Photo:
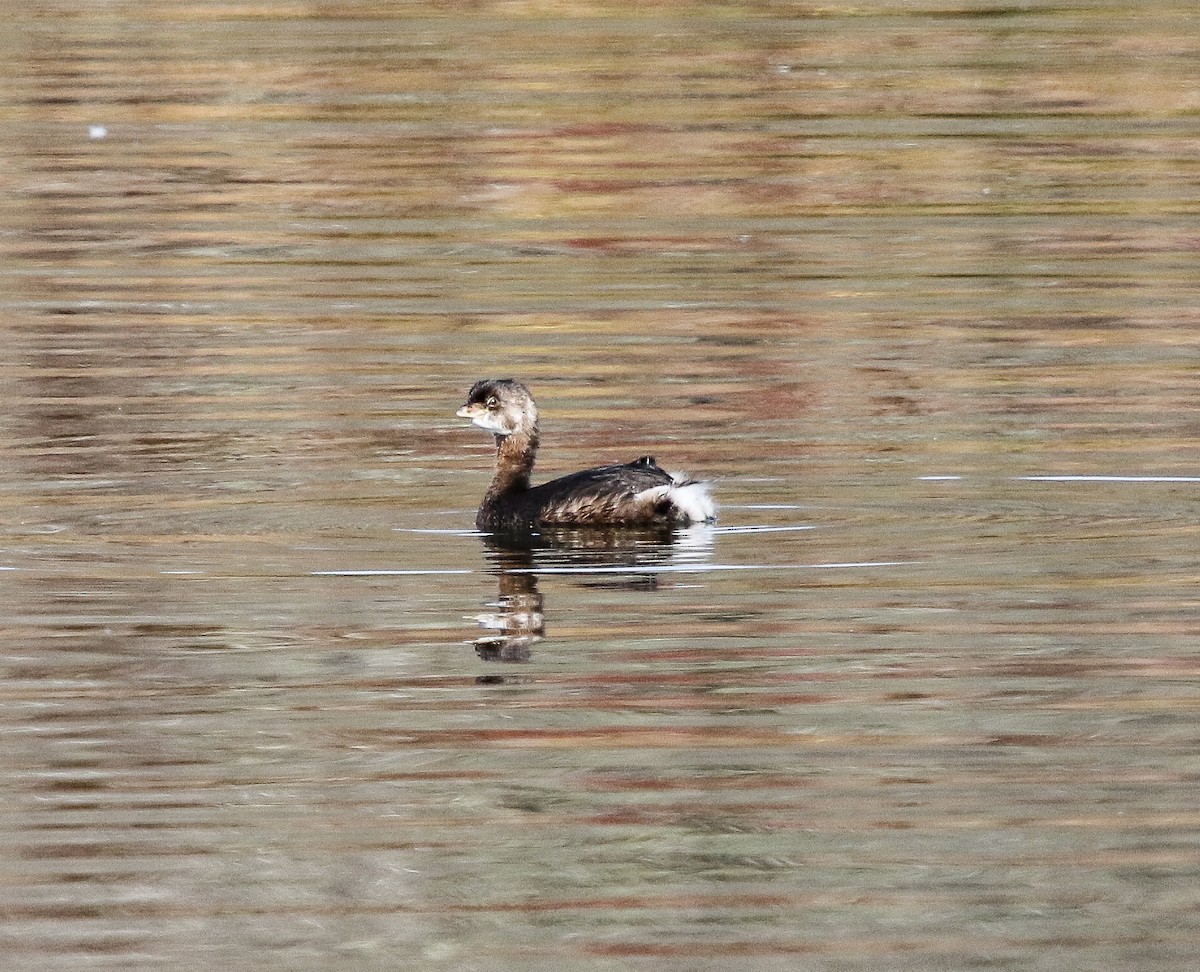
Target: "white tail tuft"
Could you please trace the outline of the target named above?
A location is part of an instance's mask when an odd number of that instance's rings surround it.
[[[711,496],[711,484],[707,482],[689,480],[685,480],[670,488],[669,496],[672,501],[688,518],[692,522],[706,522],[716,519],[717,507]]]
[[[701,523],[716,520],[717,508],[711,496],[711,482],[692,480],[685,473],[671,472],[673,484],[654,487],[639,494],[646,499],[656,501],[666,497],[679,513],[679,520],[685,523]]]

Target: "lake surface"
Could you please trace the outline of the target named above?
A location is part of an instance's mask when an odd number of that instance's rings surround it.
[[[1185,970],[1200,946],[1200,654],[1200,73],[1193,3],[784,5],[779,3],[61,3],[9,10],[0,92],[0,330],[0,592],[1,946],[13,968],[74,972],[105,969],[720,970]],[[469,385],[480,376],[518,376],[537,393],[544,427],[541,476],[644,455],[715,480],[720,522],[669,538],[569,533],[508,550],[471,530],[492,462],[489,437],[453,416]]]

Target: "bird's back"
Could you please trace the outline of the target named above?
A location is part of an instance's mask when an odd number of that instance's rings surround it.
[[[480,509],[477,523],[481,529],[498,530],[528,529],[539,526],[577,525],[670,525],[711,518],[712,509],[699,516],[675,501],[679,490],[703,485],[671,474],[659,467],[652,456],[644,456],[630,463],[602,466],[579,471],[517,493],[499,497],[495,504]]]

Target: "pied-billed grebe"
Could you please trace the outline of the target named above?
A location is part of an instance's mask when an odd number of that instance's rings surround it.
[[[495,474],[477,514],[476,525],[481,530],[504,533],[550,526],[681,526],[715,519],[716,509],[710,495],[710,484],[661,469],[650,455],[629,463],[591,468],[534,487],[529,484],[539,442],[538,411],[531,395],[521,383],[507,378],[477,381],[457,415],[494,434],[497,446]]]

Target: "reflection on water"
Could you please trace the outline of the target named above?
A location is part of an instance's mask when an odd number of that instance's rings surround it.
[[[499,589],[496,601],[487,604],[491,611],[474,618],[488,633],[473,640],[478,655],[483,661],[529,662],[532,646],[546,636],[544,597],[538,587],[538,572],[572,573],[580,584],[633,592],[658,589],[660,572],[683,564],[702,569],[711,551],[715,528],[707,524],[698,524],[686,529],[557,529],[526,535],[487,537],[486,545],[490,569],[498,576]]]
[[[483,661],[525,662],[530,660],[532,646],[545,637],[544,598],[538,588],[537,577],[533,570],[533,553],[531,549],[513,549],[495,548],[493,552],[498,583],[497,599],[487,605],[494,611],[476,616],[477,623],[488,633],[473,640],[477,654]]]
[[[64,0],[8,6],[0,167],[0,584],[1,948],[13,969],[619,970],[1077,969],[1187,969],[1200,942],[1196,786],[1198,532],[1196,199],[1200,197],[1194,3],[781,5],[776,3],[302,4]],[[665,464],[717,478],[722,522],[699,537],[563,536],[520,550],[491,545],[469,530],[492,450],[450,415],[478,374],[508,374],[534,384],[547,415],[545,476],[653,451]]]

